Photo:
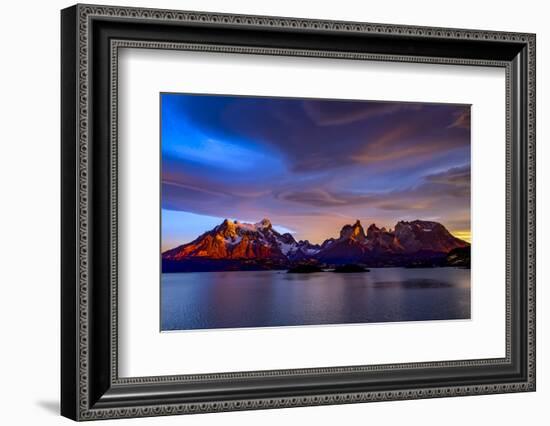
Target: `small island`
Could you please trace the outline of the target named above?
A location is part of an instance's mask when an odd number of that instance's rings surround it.
[[[310,273],[323,272],[323,270],[320,266],[312,264],[299,264],[295,266],[290,268],[287,272],[288,273]]]
[[[332,272],[339,273],[357,273],[370,272],[370,270],[360,265],[354,264],[346,264],[335,267],[334,271]]]

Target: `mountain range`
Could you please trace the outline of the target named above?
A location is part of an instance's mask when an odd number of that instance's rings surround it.
[[[290,233],[280,233],[274,229],[269,219],[264,219],[257,223],[244,223],[226,219],[219,225],[201,235],[193,241],[166,251],[162,254],[162,272],[188,272],[211,271],[287,269],[298,264],[317,264],[328,268],[340,265],[357,264],[373,267],[397,267],[470,266],[470,244],[455,237],[439,222],[417,220],[411,221],[399,221],[393,229],[379,228],[373,223],[365,230],[358,219],[355,223],[343,226],[338,237],[325,240],[322,244],[313,244],[306,240],[297,241]]]

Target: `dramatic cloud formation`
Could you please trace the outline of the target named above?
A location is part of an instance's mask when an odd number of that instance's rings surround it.
[[[335,234],[342,225],[359,219],[366,224],[375,222],[381,226],[391,227],[399,220],[438,220],[456,234],[468,239],[470,230],[470,107],[465,105],[323,100],[173,94],[163,94],[161,99],[163,248],[188,241],[210,228],[211,224],[225,217],[250,222],[269,216],[275,226],[295,233],[296,238],[319,242]]]

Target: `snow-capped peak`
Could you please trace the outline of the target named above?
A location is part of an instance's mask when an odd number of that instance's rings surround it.
[[[235,220],[231,224],[237,229],[250,232],[264,231],[272,228],[272,225],[269,219],[263,219],[262,221],[255,223],[240,222]]]
[[[261,229],[268,229],[272,227],[272,225],[269,219],[267,218],[263,218],[261,221],[254,224],[256,228]]]

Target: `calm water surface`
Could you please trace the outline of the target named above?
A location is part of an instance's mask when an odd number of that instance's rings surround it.
[[[431,320],[470,319],[470,270],[453,268],[408,269],[402,268],[373,268],[367,273],[342,274],[326,272],[307,274],[289,274],[284,271],[173,273],[162,275],[161,288],[161,330],[176,330],[251,327],[357,323]]]

